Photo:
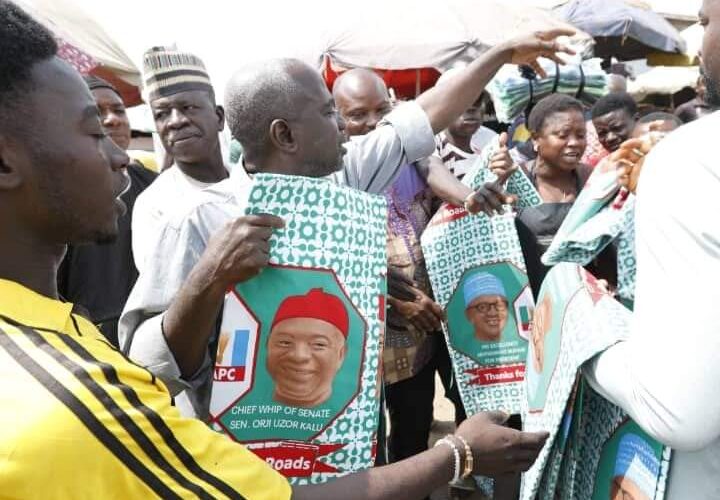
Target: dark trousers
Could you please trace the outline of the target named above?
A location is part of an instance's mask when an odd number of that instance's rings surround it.
[[[390,434],[388,441],[389,462],[394,462],[410,457],[427,450],[430,431],[433,420],[433,404],[435,393],[435,372],[438,372],[444,387],[446,397],[452,401],[456,412],[456,425],[465,420],[466,416],[460,397],[443,335],[439,333],[433,336],[436,343],[435,355],[425,367],[413,377],[385,387],[385,395],[390,421]]]

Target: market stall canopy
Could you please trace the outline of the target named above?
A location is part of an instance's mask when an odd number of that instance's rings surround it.
[[[650,10],[655,12],[667,19],[686,19],[693,22],[697,20],[697,16],[703,0],[625,0],[626,3],[646,10]],[[570,0],[528,0],[533,6],[545,9],[552,9],[570,2]]]
[[[225,84],[235,69],[245,63],[275,57],[297,57],[319,68],[329,59],[337,68],[370,67],[385,70],[425,68],[443,69],[459,61],[468,60],[500,42],[523,32],[569,26],[549,13],[520,2],[509,3],[498,0],[366,0],[359,4],[342,5],[335,0],[256,2],[231,2],[207,0],[200,9],[196,0],[127,0],[116,6],[95,0],[17,0],[22,5],[61,36],[130,83],[138,84],[143,51],[154,45],[174,45],[180,49],[194,52],[203,58],[221,100]]]
[[[685,49],[685,43],[676,29],[658,13],[623,0],[573,0],[553,10],[560,18],[595,37],[597,43],[595,52],[598,57],[615,57],[622,61],[642,58],[654,50],[672,53],[682,53]]]
[[[690,88],[694,88],[700,74],[698,67],[656,67],[637,76],[632,80],[628,80],[628,91],[636,100],[641,101],[651,94],[657,94],[672,95],[686,87]]]
[[[695,24],[681,32],[681,36],[686,44],[686,49],[684,53],[680,54],[669,54],[661,52],[654,52],[648,55],[647,60],[648,64],[652,66],[697,66],[700,62],[699,57],[701,49],[704,32],[704,28],[699,24]]]
[[[696,20],[702,4],[702,0],[639,0],[635,3],[646,5],[652,10],[667,18],[678,18],[683,17]]]

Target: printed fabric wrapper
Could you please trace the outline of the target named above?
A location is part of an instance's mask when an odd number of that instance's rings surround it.
[[[540,479],[538,498],[553,498],[556,489],[558,484],[565,484],[569,479],[568,473],[573,470],[565,463],[573,456],[572,451],[577,440],[577,426],[572,424],[580,417],[582,409],[582,395],[583,385],[579,376],[576,381],[569,400],[562,418],[558,434],[548,455],[548,461],[544,472]]]
[[[635,500],[664,500],[671,457],[671,449],[654,440],[629,418],[623,410],[605,399],[591,388],[586,382],[583,386],[579,416],[572,423],[571,435],[575,436],[573,444],[569,447],[560,473],[561,478],[555,491],[541,492],[540,498],[561,498],[569,500],[603,500],[611,498],[616,489],[632,494]]]
[[[522,399],[522,384],[528,335],[533,306],[532,295],[528,285],[524,261],[514,223],[514,216],[508,209],[505,214],[488,217],[484,214],[470,215],[462,208],[444,204],[430,222],[421,239],[422,248],[436,301],[446,310],[447,318],[443,325],[459,389],[466,410],[470,415],[482,411],[502,409],[511,413],[519,413]],[[494,149],[490,146],[477,160],[463,181],[474,189],[496,178],[488,169],[487,164]],[[522,172],[514,174],[514,187],[528,204],[540,199],[532,185]],[[481,304],[488,300],[495,303],[488,305]],[[487,313],[478,311],[488,306]]]
[[[550,266],[563,262],[568,262],[586,265],[599,255],[612,242],[616,243],[617,257],[618,295],[627,306],[634,301],[635,280],[636,270],[634,218],[635,196],[618,185],[616,170],[603,168],[607,163],[601,163],[592,174],[566,217],[547,251],[542,257],[542,262]]]
[[[630,312],[606,292],[592,275],[576,264],[563,263],[554,267],[548,274],[542,286],[536,305],[532,332],[526,365],[525,396],[523,403],[523,426],[526,431],[548,431],[550,436],[534,465],[523,475],[521,498],[528,500],[538,498],[544,475],[552,477],[558,474],[557,470],[548,469],[562,465],[562,460],[551,456],[556,443],[567,434],[562,423],[573,410],[568,404],[571,399],[581,365],[590,358],[626,337],[626,330],[623,326],[629,321]]]
[[[463,261],[469,270],[478,263],[490,263],[502,261],[513,262],[520,279],[514,279],[515,283],[527,284],[526,268],[514,224],[514,217],[509,213],[489,219],[484,215],[470,216],[461,208],[444,205],[438,213],[434,222],[448,219],[447,223],[435,229],[426,230],[426,241],[436,238],[440,247],[443,240],[451,245],[457,240],[452,235],[462,236],[464,251],[460,254],[469,256],[469,260]],[[490,397],[492,385],[482,389],[475,383],[477,379],[468,378],[467,370],[482,370],[480,364],[453,348],[452,343],[448,342],[450,354],[464,407],[469,414],[487,410],[501,408],[512,413],[518,413],[518,381],[497,385]],[[499,136],[491,141],[475,159],[462,161],[471,163],[462,182],[476,191],[485,183],[495,181],[497,176],[489,170],[490,159],[500,147]],[[522,208],[539,205],[542,201],[535,187],[520,168],[506,182],[505,191],[517,197],[517,207]],[[437,300],[437,289],[446,286],[445,280],[457,275],[457,268],[447,268],[447,262],[440,260],[429,264],[428,250],[423,247],[432,286]],[[491,478],[474,476],[479,489],[485,496],[492,497],[494,485]],[[531,315],[532,297],[528,287],[528,295],[522,298]],[[492,247],[494,234],[500,235],[500,246]],[[462,225],[449,219],[467,217]],[[448,340],[448,324],[443,324],[444,332]],[[479,241],[487,242],[482,248],[475,245]],[[513,320],[517,321],[521,313],[518,309]],[[454,247],[447,249],[449,254],[458,250]],[[474,253],[478,247],[482,250],[482,255]],[[446,215],[439,215],[444,209]]]
[[[321,179],[262,174],[255,175],[246,214],[270,213],[282,217],[287,225],[271,237],[270,264],[257,277],[238,285],[226,295],[211,400],[212,426],[244,444],[295,484],[315,484],[370,467],[374,462],[379,403],[381,342],[384,326],[386,279],[386,200]]]

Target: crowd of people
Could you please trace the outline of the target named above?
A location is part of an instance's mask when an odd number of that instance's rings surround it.
[[[151,108],[160,142],[172,162],[158,175],[128,154],[131,129],[121,94],[111,83],[94,76],[83,77],[58,57],[54,36],[11,1],[0,0],[0,341],[0,498],[123,498],[374,499],[423,498],[461,474],[495,477],[495,498],[518,498],[520,474],[533,464],[549,435],[524,431],[519,416],[495,412],[468,415],[463,407],[441,326],[446,314],[434,298],[419,240],[441,202],[492,215],[516,201],[504,189],[506,179],[520,171],[535,187],[543,203],[516,210],[515,219],[531,289],[536,297],[549,268],[540,261],[596,165],[616,165],[625,184],[637,189],[637,292],[632,336],[593,358],[582,371],[593,388],[627,412],[647,433],[675,450],[666,499],[720,499],[720,399],[714,391],[719,324],[714,312],[720,233],[713,216],[719,177],[710,146],[720,100],[720,0],[705,0],[700,17],[705,29],[702,77],[697,98],[673,113],[640,113],[631,95],[615,90],[589,108],[573,97],[556,93],[536,103],[526,119],[530,140],[520,145],[482,125],[490,100],[484,88],[503,64],[535,65],[539,56],[558,61],[568,49],[557,40],[566,30],[532,33],[497,45],[462,69],[449,71],[430,89],[411,101],[396,103],[381,77],[370,69],[356,68],[341,74],[330,91],[317,69],[292,58],[239,66],[226,87],[222,106],[200,57],[162,46],[145,52],[142,94]],[[322,484],[294,486],[258,456],[207,426],[216,352],[224,350],[219,324],[226,290],[259,274],[268,265],[271,238],[286,222],[273,214],[245,215],[254,176],[261,173],[314,177],[383,197],[387,200],[387,309],[382,368],[384,387],[375,467]],[[501,282],[489,275],[466,283],[465,299],[469,321],[492,341],[498,334],[481,329],[482,320],[505,324],[509,304]],[[429,449],[436,375],[454,408],[457,430]],[[497,178],[473,190],[460,180],[490,143],[498,144],[487,165]],[[617,284],[617,258],[611,245],[587,267],[612,288]],[[305,399],[278,385],[278,399],[294,407],[329,397],[329,385],[315,384]],[[342,358],[348,319],[320,321]],[[241,156],[237,162],[224,157],[219,134],[227,126]],[[333,309],[332,296],[315,291],[292,299]],[[651,138],[650,129],[668,134],[661,142]],[[292,314],[272,323],[288,328]],[[588,157],[591,140],[599,144]]]

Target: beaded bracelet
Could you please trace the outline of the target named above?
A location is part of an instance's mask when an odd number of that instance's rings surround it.
[[[474,465],[474,460],[471,448],[466,440],[461,436],[457,434],[453,436],[456,438],[463,444],[465,453],[465,466],[461,475],[462,479],[468,478],[472,473]]]
[[[450,439],[452,435],[448,435],[436,442],[434,446],[445,445],[449,446],[452,450],[454,458],[454,470],[452,482],[456,482],[460,480],[461,462],[461,455],[459,450],[456,444]]]

